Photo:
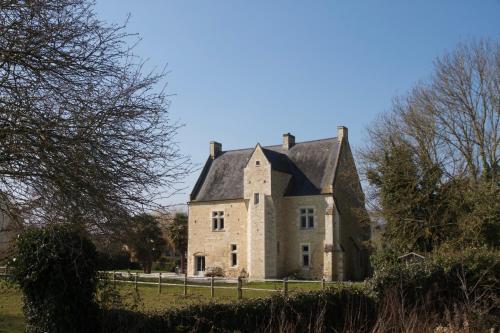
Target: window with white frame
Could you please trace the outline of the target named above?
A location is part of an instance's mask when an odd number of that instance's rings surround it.
[[[307,268],[311,267],[310,266],[310,245],[308,244],[301,244],[301,261],[302,267]]]
[[[259,204],[260,200],[260,198],[259,193],[254,193],[254,203],[255,205]]]
[[[231,266],[237,266],[237,245],[235,244],[231,244]]]
[[[314,228],[315,223],[315,219],[314,208],[301,208],[300,211],[300,228],[303,229],[310,229]]]
[[[212,227],[213,231],[219,231],[224,230],[224,212],[222,211],[213,211],[212,214]]]

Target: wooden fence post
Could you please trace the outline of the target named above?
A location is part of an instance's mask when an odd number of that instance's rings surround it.
[[[187,272],[185,272],[184,277],[184,290],[183,292],[184,296],[187,296]]]
[[[240,301],[242,298],[242,278],[240,277],[238,277],[237,288],[237,297]]]
[[[288,278],[285,277],[283,280],[283,293],[284,297],[287,297],[288,295]]]
[[[161,282],[161,278],[162,274],[160,271],[158,281],[158,292],[160,295],[162,290]]]
[[[138,289],[138,273],[136,273],[135,276],[135,291],[139,290]]]
[[[326,289],[325,288],[325,280],[326,279],[322,278],[321,285],[322,290]]]
[[[211,298],[214,298],[215,294],[214,293],[214,277],[212,274],[211,279]]]

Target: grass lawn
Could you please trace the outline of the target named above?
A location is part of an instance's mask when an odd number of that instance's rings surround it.
[[[0,279],[0,333],[20,332],[24,332],[24,317],[22,311],[22,302],[20,290],[16,287]]]
[[[129,307],[135,304],[135,310],[148,312],[149,311],[161,311],[186,306],[192,304],[197,304],[211,302],[210,288],[188,287],[188,294],[185,298],[183,294],[183,286],[162,286],[162,292],[158,294],[158,285],[151,285],[139,284],[137,294],[135,292],[133,283],[121,283],[117,282],[116,286],[125,303]],[[22,311],[22,302],[20,290],[12,284],[8,284],[4,281],[0,280],[0,333],[13,332],[24,332],[24,317]],[[250,282],[243,284],[243,288],[260,288],[269,290],[267,291],[243,290],[243,299],[266,297],[278,292],[283,288],[283,282]],[[237,291],[236,284],[219,282],[214,285],[227,288],[219,289],[215,289],[215,301],[220,302],[229,302],[237,299]],[[321,283],[289,282],[288,287],[290,294],[302,291],[321,289]],[[182,284],[182,281],[174,280],[170,281],[162,280],[166,283],[171,283]],[[325,283],[327,288],[340,285],[337,283]],[[210,284],[205,283],[197,285],[206,286]]]

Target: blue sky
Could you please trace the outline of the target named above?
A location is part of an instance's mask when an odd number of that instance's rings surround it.
[[[417,80],[425,80],[431,73],[434,59],[462,41],[481,38],[500,39],[500,0],[460,1],[270,1],[263,0],[245,1],[204,1],[174,0],[165,1],[97,0],[96,11],[100,18],[111,23],[123,23],[128,13],[132,15],[126,31],[140,34],[142,41],[135,50],[137,55],[148,60],[148,66],[161,68],[168,63],[168,92],[172,94],[170,117],[185,124],[177,137],[180,147],[195,163],[202,165],[207,158],[210,140],[221,142],[224,150],[251,147],[258,142],[264,145],[279,144],[283,133],[290,132],[300,141],[336,136],[336,125],[346,125],[349,129],[349,141],[355,150],[366,138],[365,129],[378,114],[389,109],[393,98],[406,92]],[[186,179],[184,192],[169,199],[170,204],[185,203],[199,171]]]

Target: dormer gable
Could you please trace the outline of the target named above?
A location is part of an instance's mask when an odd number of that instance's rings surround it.
[[[271,163],[267,158],[260,144],[257,144],[249,159],[245,168],[244,169],[244,198],[249,199],[256,193],[260,193],[264,195],[271,195]]]
[[[268,160],[260,143],[257,143],[245,167],[246,168],[257,167],[257,168],[262,166],[271,167],[271,164],[269,160]]]

